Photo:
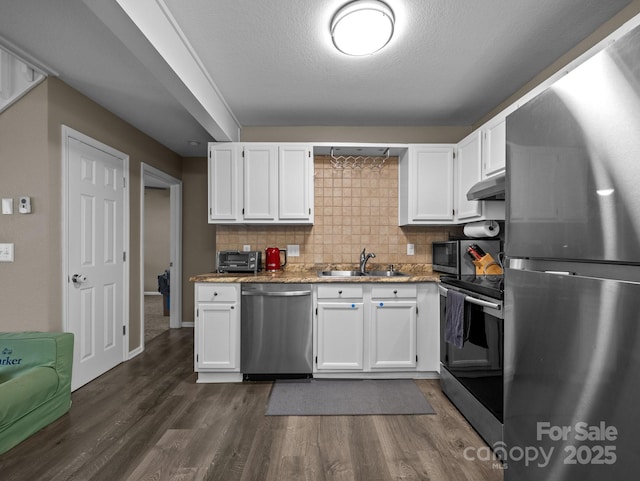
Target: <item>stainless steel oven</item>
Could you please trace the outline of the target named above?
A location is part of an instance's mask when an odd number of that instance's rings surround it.
[[[503,440],[503,398],[504,324],[502,276],[464,276],[460,278],[442,277],[440,287],[441,354],[441,386],[443,391],[469,422],[491,447]],[[464,294],[464,304],[462,330],[463,343],[461,349],[445,341],[446,319],[446,296],[452,289]]]

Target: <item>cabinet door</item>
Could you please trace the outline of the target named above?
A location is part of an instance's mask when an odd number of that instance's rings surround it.
[[[242,164],[239,158],[239,150],[237,144],[231,143],[225,143],[210,146],[208,165],[208,187],[209,223],[224,222],[235,222],[239,220],[240,214],[241,194]]]
[[[313,189],[313,159],[311,154],[312,150],[310,146],[305,144],[280,145],[278,158],[279,162],[279,184],[278,188],[279,194],[279,220],[313,221],[312,211],[314,194]]]
[[[415,369],[417,365],[416,354],[417,345],[416,330],[417,318],[416,309],[417,301],[388,301],[381,300],[372,302],[371,311],[370,360],[370,369],[382,368]]]
[[[409,200],[410,222],[418,224],[422,223],[431,224],[452,222],[454,218],[453,174],[454,170],[453,146],[411,146],[409,150],[410,161],[409,192]]]
[[[363,370],[363,353],[364,319],[362,302],[343,302],[327,303],[318,303],[317,346],[317,370]]]
[[[506,165],[506,116],[502,116],[491,121],[482,129],[484,138],[483,157],[483,176],[486,177],[496,174],[504,170]]]
[[[278,150],[277,146],[268,144],[247,144],[243,147],[244,181],[244,199],[243,214],[244,220],[252,221],[276,221],[278,195],[277,191],[278,185]]]
[[[197,307],[196,330],[196,367],[200,370],[230,370],[239,371],[240,363],[240,353],[239,349],[240,337],[240,326],[238,310],[235,303],[199,303]]]
[[[457,153],[456,186],[456,211],[458,220],[465,221],[476,219],[482,215],[482,202],[467,200],[466,194],[472,186],[482,179],[482,151],[481,132],[478,130],[461,141],[458,145]]]

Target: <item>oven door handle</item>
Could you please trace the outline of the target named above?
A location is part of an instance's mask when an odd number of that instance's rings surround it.
[[[501,310],[501,305],[487,301],[469,296],[465,296],[465,301],[479,306],[492,308],[497,310]],[[446,295],[448,289],[439,285],[439,289],[442,293]]]

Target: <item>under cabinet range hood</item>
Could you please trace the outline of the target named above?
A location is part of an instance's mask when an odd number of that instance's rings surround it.
[[[505,200],[505,174],[503,171],[502,173],[485,179],[473,185],[467,193],[467,200]]]

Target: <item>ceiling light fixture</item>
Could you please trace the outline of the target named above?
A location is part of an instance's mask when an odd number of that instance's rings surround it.
[[[333,42],[337,49],[348,55],[361,56],[373,54],[383,48],[390,40],[394,32],[394,25],[395,21],[393,11],[383,2],[376,0],[357,0],[343,6],[334,16],[331,23],[331,34]]]

